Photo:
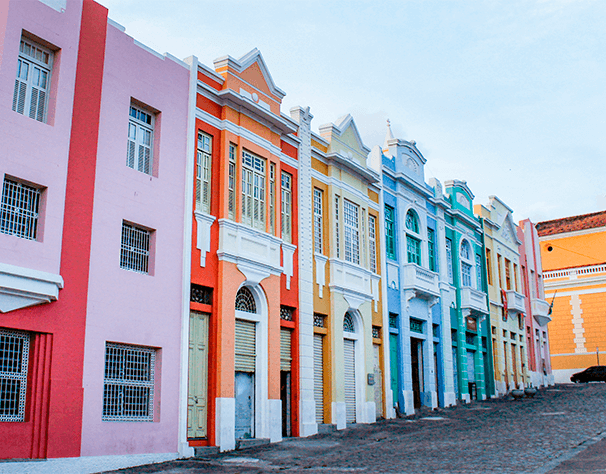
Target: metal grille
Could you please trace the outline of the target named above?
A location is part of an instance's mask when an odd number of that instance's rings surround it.
[[[39,212],[39,206],[41,190],[24,184],[13,181],[5,177],[3,185],[0,220],[0,232],[17,236],[25,239],[32,240],[36,240]]]
[[[286,172],[282,172],[281,177],[282,212],[282,239],[290,243],[292,240],[292,221],[291,223],[292,215],[292,176]]]
[[[228,215],[229,219],[235,220],[235,193],[236,171],[236,146],[230,143],[229,148],[229,158],[228,181]]]
[[[321,314],[315,313],[314,314],[313,320],[313,324],[315,327],[319,327],[321,328],[325,327],[325,320],[326,316]]]
[[[353,318],[350,313],[346,313],[344,317],[343,324],[343,331],[346,332],[354,333],[355,331],[355,327],[354,323]]]
[[[344,364],[343,368],[344,374],[344,394],[346,409],[346,423],[356,423],[356,388],[355,365],[355,342],[352,340],[344,339]]]
[[[236,319],[235,342],[235,370],[243,372],[255,372],[256,366],[256,324],[253,322]]]
[[[467,240],[463,240],[462,244],[461,245],[461,254],[462,258],[469,260],[471,259],[470,252],[470,245]]]
[[[280,371],[290,371],[291,369],[292,358],[291,354],[292,336],[292,332],[290,329],[280,328]]]
[[[389,327],[392,328],[397,329],[398,327],[398,315],[395,313],[389,313]]]
[[[0,329],[0,422],[17,422],[24,421],[27,387],[27,382],[30,338],[29,334]]]
[[[131,104],[129,116],[127,156],[126,166],[147,174],[151,174],[152,170],[153,119],[152,115]]]
[[[372,326],[372,337],[375,338],[380,338],[381,336],[381,328],[378,326]]]
[[[141,273],[147,274],[149,270],[149,257],[150,231],[134,226],[123,221],[122,230],[120,265],[121,268]]]
[[[235,305],[235,310],[242,311],[252,313],[256,313],[256,303],[253,295],[251,291],[246,287],[242,287],[238,292],[236,296]]]
[[[191,284],[190,297],[190,301],[197,303],[210,305],[212,304],[213,290],[212,288],[201,286],[202,285]]]
[[[314,384],[314,394],[316,422],[319,423],[324,423],[324,413],[323,394],[324,385],[323,368],[323,336],[318,334],[314,334],[313,340]]]
[[[418,234],[419,232],[419,225],[417,217],[413,210],[409,210],[406,215],[405,224],[407,229],[413,232]]]
[[[293,315],[294,311],[293,309],[286,306],[281,306],[280,309],[280,318],[283,320],[289,321],[293,321]]]
[[[358,206],[344,199],[344,218],[345,240],[345,260],[355,264],[359,264],[360,257],[359,248],[359,218],[358,220],[359,210]]]
[[[385,205],[385,221],[386,253],[389,258],[395,259],[395,244],[394,221],[394,210],[390,205]]]
[[[106,343],[105,362],[104,391],[102,421],[153,421],[153,408],[155,361],[155,349],[110,343]]]
[[[322,205],[323,191],[316,188],[314,188],[313,205],[313,210],[314,214],[313,218],[314,234],[314,249],[315,253],[322,254],[322,234],[323,218]]]
[[[410,331],[422,334],[423,332],[423,321],[411,318],[410,321]]]
[[[374,216],[368,215],[369,239],[369,246],[370,266],[370,270],[375,273],[377,273],[376,250],[376,225]]]
[[[196,171],[196,203],[198,208],[206,213],[210,212],[211,180],[211,164],[212,142],[212,137],[201,132],[198,132],[198,143]]]
[[[340,217],[339,200],[339,196],[335,196],[335,237],[336,253],[336,257],[340,259],[340,221],[339,223]]]

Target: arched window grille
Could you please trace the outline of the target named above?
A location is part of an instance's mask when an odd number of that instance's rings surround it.
[[[355,328],[353,318],[351,314],[350,313],[346,313],[344,317],[343,326],[344,333],[345,332],[353,333],[355,332]]]
[[[461,244],[461,285],[465,287],[472,287],[472,266],[473,262],[471,260],[471,250],[469,242],[467,240],[463,240]]]
[[[251,291],[246,287],[242,287],[238,292],[236,297],[235,304],[235,310],[251,313],[256,313],[256,303],[253,295]]]
[[[419,232],[419,224],[418,219],[416,215],[412,209],[407,212],[405,224],[407,229],[412,231],[413,232],[418,234]]]
[[[469,242],[467,240],[463,240],[461,247],[461,256],[469,261],[471,258],[470,254],[471,256],[470,246]]]
[[[407,231],[406,239],[407,247],[407,259],[408,263],[414,263],[421,266],[421,242],[419,232],[419,222],[416,214],[411,208],[407,213],[405,223]]]

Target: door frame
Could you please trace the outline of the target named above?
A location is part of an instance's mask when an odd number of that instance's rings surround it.
[[[343,319],[348,312],[351,316],[354,323],[354,333],[342,331],[344,339],[354,340],[355,391],[356,397],[356,423],[363,423],[367,422],[364,409],[366,400],[366,387],[365,366],[366,360],[364,356],[364,339],[363,322],[358,310],[354,310],[350,308],[343,315]]]

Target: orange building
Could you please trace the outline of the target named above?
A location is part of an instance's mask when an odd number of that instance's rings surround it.
[[[599,351],[606,351],[606,255],[606,211],[542,222],[536,225],[540,243],[546,301],[553,302],[552,321],[549,325],[549,340],[552,366],[555,382],[569,382],[572,374],[590,366],[598,364],[598,358],[602,359],[602,364],[606,363],[606,353],[600,357]]]
[[[260,52],[255,49],[238,60],[228,56],[214,60],[215,71],[199,63],[193,57],[188,60],[194,73],[190,89],[191,114],[196,118],[189,139],[191,162],[190,177],[194,183],[191,204],[192,239],[190,312],[188,333],[189,353],[187,424],[187,441],[190,446],[217,446],[223,451],[250,443],[249,439],[279,441],[284,436],[298,435],[298,333],[296,324],[299,302],[298,275],[298,152],[297,123],[280,112],[283,93],[274,83]]]

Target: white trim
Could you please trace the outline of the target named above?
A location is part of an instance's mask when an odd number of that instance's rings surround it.
[[[367,194],[365,195],[357,189],[350,185],[334,177],[329,177],[314,169],[311,169],[311,176],[327,186],[332,186],[340,191],[346,191],[357,198],[363,201],[364,204],[376,211],[380,211],[380,206],[369,198]]]
[[[36,270],[3,263],[0,263],[0,312],[5,313],[10,311],[53,301],[57,300],[59,295],[59,289],[64,288],[64,282],[61,276],[57,274],[53,274]]]
[[[606,287],[601,288],[589,289],[573,291],[565,292],[558,292],[556,296],[560,297],[578,295],[591,294],[598,293],[602,293],[606,292]],[[545,299],[553,298],[555,293],[546,293],[554,290],[552,288],[546,289]]]
[[[194,213],[197,224],[197,237],[196,248],[201,251],[200,260],[200,266],[205,267],[207,253],[210,252],[211,244],[211,227],[216,217],[197,210]]]

